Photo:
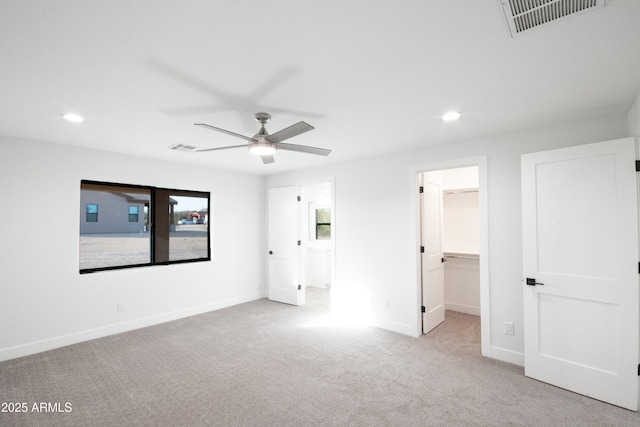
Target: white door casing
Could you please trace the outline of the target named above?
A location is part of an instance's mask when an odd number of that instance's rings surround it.
[[[268,199],[268,229],[269,259],[268,265],[269,271],[269,300],[295,305],[300,305],[304,303],[303,289],[299,289],[300,282],[299,277],[299,235],[298,218],[299,212],[298,187],[269,188]]]
[[[422,303],[424,310],[422,321],[423,325],[423,334],[427,333],[444,321],[445,315],[444,276],[442,240],[442,185],[436,174],[424,173],[423,178],[423,191],[421,199],[421,241],[424,251],[421,255],[422,271]]]
[[[639,313],[637,176],[635,170],[636,148],[633,138],[618,140],[522,155],[523,276],[524,313],[525,375],[600,400],[632,410],[638,410]]]

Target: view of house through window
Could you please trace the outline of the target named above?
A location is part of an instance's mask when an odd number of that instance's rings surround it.
[[[81,186],[79,252],[79,271],[83,273],[109,269],[179,262],[205,261],[210,259],[209,216],[209,193],[192,191],[159,189],[152,187],[107,183],[82,180]]]
[[[169,259],[172,261],[207,257],[209,248],[208,241],[208,230],[209,224],[208,201],[207,197],[184,196],[178,195],[181,193],[171,193],[170,200],[175,201],[173,217],[173,224],[175,224],[169,235]]]

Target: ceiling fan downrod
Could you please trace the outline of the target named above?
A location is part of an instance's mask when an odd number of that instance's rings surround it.
[[[249,142],[249,151],[253,154],[261,156],[272,156],[277,150],[277,144],[266,139],[269,135],[265,128],[265,124],[271,119],[271,114],[260,112],[254,115],[256,120],[262,124],[257,134],[253,135],[254,142]]]

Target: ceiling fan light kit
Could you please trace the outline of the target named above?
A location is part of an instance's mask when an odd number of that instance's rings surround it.
[[[266,142],[256,142],[256,143],[249,145],[249,150],[252,154],[261,156],[266,155],[271,155],[275,154],[276,150],[275,144]]]
[[[309,131],[315,128],[303,121],[297,123],[279,131],[271,135],[269,135],[265,128],[265,124],[271,119],[271,115],[267,113],[261,112],[254,115],[255,119],[261,124],[259,131],[253,137],[249,137],[203,123],[197,123],[194,125],[220,132],[246,140],[248,144],[196,150],[200,152],[211,151],[242,147],[248,147],[250,153],[261,156],[263,164],[274,163],[273,153],[274,155],[278,149],[326,156],[330,154],[332,150],[295,144],[281,143],[285,140]]]

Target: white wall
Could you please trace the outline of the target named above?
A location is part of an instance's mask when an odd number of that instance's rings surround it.
[[[445,303],[446,309],[479,316],[481,312],[480,279],[479,260],[453,258],[449,257],[444,267],[445,285]]]
[[[444,252],[448,252],[479,255],[480,251],[480,232],[479,209],[479,195],[477,191],[472,192],[456,192],[443,194],[443,246]]]
[[[467,167],[442,170],[442,182],[444,190],[477,189],[479,185],[478,166],[470,166],[472,167]]]
[[[522,258],[520,180],[520,154],[555,148],[620,138],[628,136],[626,114],[551,125],[535,129],[487,137],[451,144],[446,144],[307,170],[269,176],[266,180],[267,187],[292,185],[303,180],[326,176],[335,176],[336,242],[336,280],[333,292],[352,299],[341,304],[365,309],[373,324],[391,330],[410,335],[416,335],[420,332],[416,268],[415,238],[416,226],[412,223],[411,196],[412,167],[429,163],[487,155],[488,185],[490,330],[487,335],[490,339],[488,356],[519,363],[523,360]],[[502,333],[505,320],[515,324],[515,336],[509,336]]]
[[[265,225],[264,178],[256,176],[144,159],[65,146],[4,137],[0,137],[0,198],[3,204],[0,213],[0,361],[77,342],[212,310],[266,296]],[[138,268],[80,275],[78,271],[80,179],[94,180],[211,192],[212,249],[214,260],[210,262]],[[125,312],[118,313],[115,306],[124,303]]]

